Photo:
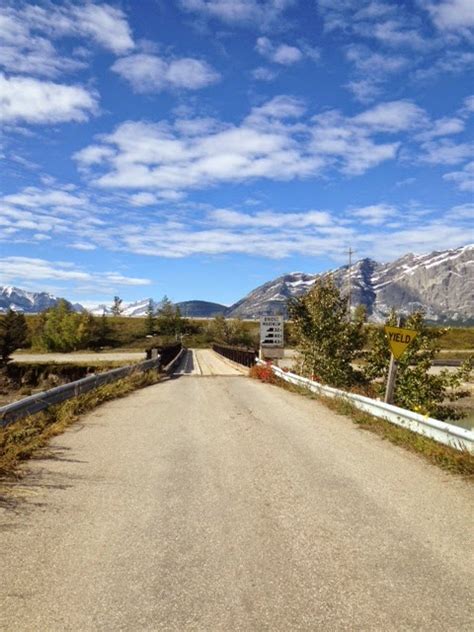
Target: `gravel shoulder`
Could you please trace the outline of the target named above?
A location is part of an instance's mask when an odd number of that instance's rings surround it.
[[[312,400],[240,376],[176,377],[102,406],[53,441],[49,457],[29,462],[26,476],[9,489],[10,504],[0,505],[2,588],[0,595],[0,630],[148,631],[157,630],[235,631],[342,630],[471,630],[472,542],[472,489],[462,481],[367,433]]]

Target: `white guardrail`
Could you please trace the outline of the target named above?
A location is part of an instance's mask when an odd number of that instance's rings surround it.
[[[275,375],[288,382],[308,389],[322,396],[333,398],[339,398],[347,400],[356,408],[372,415],[430,438],[438,442],[452,447],[461,451],[465,450],[474,454],[474,432],[469,430],[392,405],[360,395],[351,393],[321,384],[293,373],[285,371],[278,367],[272,365],[272,369]],[[266,365],[263,361],[257,360],[257,364]]]

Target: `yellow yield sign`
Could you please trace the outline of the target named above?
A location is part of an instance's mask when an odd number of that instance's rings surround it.
[[[415,330],[389,326],[385,326],[384,329],[388,339],[392,353],[395,359],[399,359],[406,349],[416,336],[418,332]]]

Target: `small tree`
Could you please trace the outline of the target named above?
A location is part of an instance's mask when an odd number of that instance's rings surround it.
[[[146,310],[145,325],[145,335],[153,335],[155,332],[155,311],[153,299],[149,299]]]
[[[298,298],[290,299],[288,306],[289,315],[293,322],[292,330],[302,359],[303,373],[316,376],[323,382],[336,387],[348,387],[361,381],[362,375],[352,367],[352,363],[364,344],[363,318],[349,322],[347,316],[347,299],[343,298],[331,279],[316,281],[310,292]]]
[[[468,381],[472,367],[472,358],[456,371],[441,370],[437,375],[430,372],[433,362],[441,347],[440,340],[447,330],[428,327],[425,322],[423,312],[419,311],[409,316],[403,326],[418,331],[417,335],[397,362],[397,374],[393,400],[395,405],[440,419],[456,418],[463,416],[450,404],[464,394],[459,389],[462,383]],[[373,328],[368,336],[370,349],[364,371],[368,379],[374,381],[374,387],[381,397],[385,391],[390,357],[390,349],[383,328]],[[388,326],[397,326],[397,315],[393,310],[386,322]]]
[[[28,342],[28,329],[25,317],[22,313],[18,313],[12,310],[8,310],[6,314],[0,317],[0,356],[1,364],[5,365],[9,361],[11,353],[23,346]]]
[[[183,324],[179,308],[174,305],[168,298],[167,296],[164,296],[161,302],[160,308],[157,312],[157,316],[156,320],[158,332],[161,335],[169,337],[176,337],[181,333]]]
[[[118,296],[114,296],[113,303],[111,307],[111,311],[113,316],[117,317],[121,315],[123,311],[123,307],[122,306],[123,300]]]

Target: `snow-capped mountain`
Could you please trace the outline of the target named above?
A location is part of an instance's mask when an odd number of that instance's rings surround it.
[[[123,302],[121,305],[121,316],[138,317],[142,317],[146,315],[150,299],[152,303],[154,311],[160,308],[162,302],[157,302],[149,298],[129,303]],[[91,313],[96,316],[108,315],[112,315],[112,303],[108,304],[101,304],[88,310]]]
[[[417,309],[424,309],[427,319],[436,322],[474,323],[474,244],[456,249],[420,255],[408,254],[391,263],[381,264],[369,259],[363,259],[353,264],[350,269],[351,302],[354,307],[359,304],[365,305],[371,322],[382,322],[393,307],[405,313],[409,313]],[[259,287],[228,309],[227,316],[253,318],[270,314],[286,314],[286,303],[289,297],[300,296],[308,291],[317,279],[331,276],[338,287],[347,295],[349,288],[349,266],[343,266],[337,269],[317,275],[294,273],[282,276]]]
[[[14,311],[26,313],[38,313],[55,306],[60,299],[54,295],[44,292],[31,292],[12,286],[0,287],[0,313],[7,312],[10,308]],[[78,303],[71,305],[75,311],[82,311],[85,309]]]
[[[424,309],[428,320],[440,323],[474,324],[474,244],[460,248],[420,255],[408,254],[390,263],[381,264],[367,258],[354,263],[350,269],[345,266],[320,274],[310,274],[299,272],[284,275],[257,288],[230,307],[204,301],[188,301],[177,304],[185,317],[212,317],[220,313],[227,317],[258,318],[263,315],[278,314],[286,315],[287,298],[300,296],[309,291],[317,279],[331,276],[343,293],[348,294],[350,277],[351,301],[353,308],[361,303],[366,306],[370,322],[382,322],[393,307],[403,313],[409,313],[417,309]],[[13,287],[0,287],[0,312],[6,312],[9,308],[27,313],[37,313],[56,305],[59,298],[44,292],[32,293]],[[145,317],[150,298],[122,305],[122,316]],[[111,304],[98,306],[88,310],[95,315],[111,315]],[[161,307],[161,302],[152,301],[155,312]],[[80,304],[74,304],[73,308],[79,312],[84,309]]]
[[[227,310],[226,306],[220,304],[204,301],[186,301],[175,304],[180,308],[181,314],[185,317],[212,317],[221,314],[225,314]],[[150,299],[152,301],[154,312],[161,308],[162,302],[157,302],[152,299],[148,298],[142,300],[130,303],[122,303],[122,316],[138,317],[142,317],[146,316]],[[107,315],[112,315],[112,308],[111,304],[108,305],[102,304],[89,310],[93,315],[100,316],[105,313]]]

